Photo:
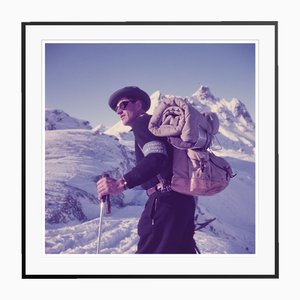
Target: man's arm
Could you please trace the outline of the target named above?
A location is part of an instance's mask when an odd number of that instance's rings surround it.
[[[127,184],[127,188],[132,188],[139,185],[151,179],[160,173],[164,164],[166,157],[164,154],[156,153],[150,153],[140,161],[136,167],[135,167],[129,172],[123,176]]]
[[[97,190],[102,196],[108,194],[119,194],[127,188],[132,188],[148,181],[160,173],[165,166],[165,163],[168,156],[166,146],[164,139],[154,136],[148,129],[149,120],[142,117],[137,120],[137,122],[134,127],[134,132],[136,145],[138,145],[135,149],[139,157],[136,167],[127,173],[123,175],[123,178],[117,180],[110,178],[106,179],[106,178],[101,179],[97,184]]]

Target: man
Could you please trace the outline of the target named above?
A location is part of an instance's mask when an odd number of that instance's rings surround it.
[[[172,175],[172,146],[167,142],[166,138],[156,137],[148,130],[148,126],[151,116],[145,113],[150,107],[151,102],[147,93],[137,87],[130,86],[121,89],[112,94],[109,100],[110,107],[118,114],[124,125],[131,127],[134,134],[135,140],[136,167],[119,179],[107,178],[100,179],[97,183],[97,189],[100,200],[102,196],[109,194],[118,194],[129,188],[141,185],[146,191],[149,197],[146,204],[138,224],[138,234],[140,238],[138,244],[136,253],[140,254],[145,253],[170,253],[196,253],[196,246],[193,238],[194,228],[195,201],[193,197],[181,194],[171,190],[170,186],[170,182]]]

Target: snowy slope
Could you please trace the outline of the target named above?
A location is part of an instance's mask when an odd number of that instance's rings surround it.
[[[90,130],[75,129],[64,130],[46,131],[46,147],[45,160],[46,174],[45,191],[46,203],[45,207],[46,221],[46,228],[49,228],[51,224],[59,227],[71,222],[76,223],[89,220],[97,217],[98,203],[96,189],[96,183],[98,176],[104,173],[108,173],[112,177],[119,177],[125,172],[132,168],[134,161],[133,153],[125,149],[118,141],[115,137],[94,133]],[[123,194],[112,198],[112,204],[118,206],[123,206],[126,201]]]
[[[202,254],[209,253],[220,254],[235,253],[255,253],[255,230],[254,163],[243,161],[236,159],[230,159],[230,161],[239,175],[223,193],[212,197],[199,197],[198,202],[196,215],[198,224],[202,224],[209,220],[216,219],[205,227],[195,232],[195,239]],[[106,254],[113,253],[135,253],[138,239],[137,232],[137,226],[138,220],[143,208],[143,205],[130,205],[122,208],[113,207],[111,215],[104,215],[103,230],[100,253]],[[65,227],[53,230],[46,230],[46,253],[85,253],[92,254],[96,253],[98,228],[98,218],[79,225]]]
[[[46,108],[45,113],[45,129],[47,130],[68,129],[89,129],[93,128],[90,125],[89,121],[81,120],[70,116],[62,110]]]
[[[81,129],[46,131],[46,197],[45,201],[46,223],[46,234],[45,245],[46,253],[95,253],[98,228],[98,220],[99,212],[95,184],[99,174],[106,172],[116,178],[134,166],[133,136],[129,129],[120,122],[108,129],[101,125],[92,130]],[[215,153],[227,157],[237,175],[226,190],[215,196],[198,198],[196,217],[197,229],[195,238],[202,253],[255,253],[255,126],[244,104],[236,99],[228,100],[216,98],[207,87],[201,86],[192,96],[184,98],[200,111],[213,111],[218,113],[220,120],[220,132],[217,139],[222,146],[222,150],[216,150]],[[112,214],[105,217],[103,228],[103,235],[101,253],[134,253],[138,238],[136,231],[137,222],[147,197],[139,187],[112,198]],[[150,96],[152,103],[149,113],[151,113],[162,97],[171,97],[157,92]]]

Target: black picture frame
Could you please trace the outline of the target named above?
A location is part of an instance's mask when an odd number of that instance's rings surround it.
[[[24,22],[21,24],[22,38],[21,42],[22,46],[21,51],[22,69],[21,74],[22,96],[22,193],[22,197],[21,201],[22,205],[22,235],[21,239],[22,247],[22,278],[26,279],[41,278],[140,278],[237,278],[279,278],[279,240],[278,229],[279,223],[278,188],[279,184],[278,169],[278,21],[235,21],[213,22],[174,22],[176,21],[168,22],[140,22]],[[26,171],[33,167],[27,162],[27,153],[28,133],[27,129],[28,111],[29,110],[28,103],[27,92],[29,88],[27,84],[27,77],[31,67],[28,60],[28,30],[40,27],[55,27],[58,26],[91,26],[95,27],[112,26],[121,26],[127,28],[134,26],[210,26],[221,26],[226,29],[230,27],[241,26],[247,27],[256,26],[272,28],[274,36],[273,53],[275,59],[273,63],[274,73],[272,80],[275,88],[273,94],[274,115],[272,116],[274,123],[274,140],[273,151],[274,159],[273,163],[274,169],[273,179],[274,187],[274,212],[273,218],[274,222],[274,260],[273,264],[274,270],[272,273],[242,274],[226,274],[222,273],[216,274],[180,274],[168,274],[168,272],[156,274],[91,274],[77,274],[59,273],[55,274],[51,273],[33,273],[28,271],[28,266],[29,262],[27,256],[29,244],[28,239],[28,228],[27,224],[28,218],[28,207],[27,203],[28,199],[28,191],[27,184],[29,179]]]

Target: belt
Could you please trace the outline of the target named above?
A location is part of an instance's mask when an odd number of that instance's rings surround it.
[[[147,195],[150,196],[156,192],[162,192],[160,193],[168,192],[172,191],[172,189],[170,185],[169,184],[167,185],[160,183],[159,183],[153,187],[150,188],[146,190]]]

